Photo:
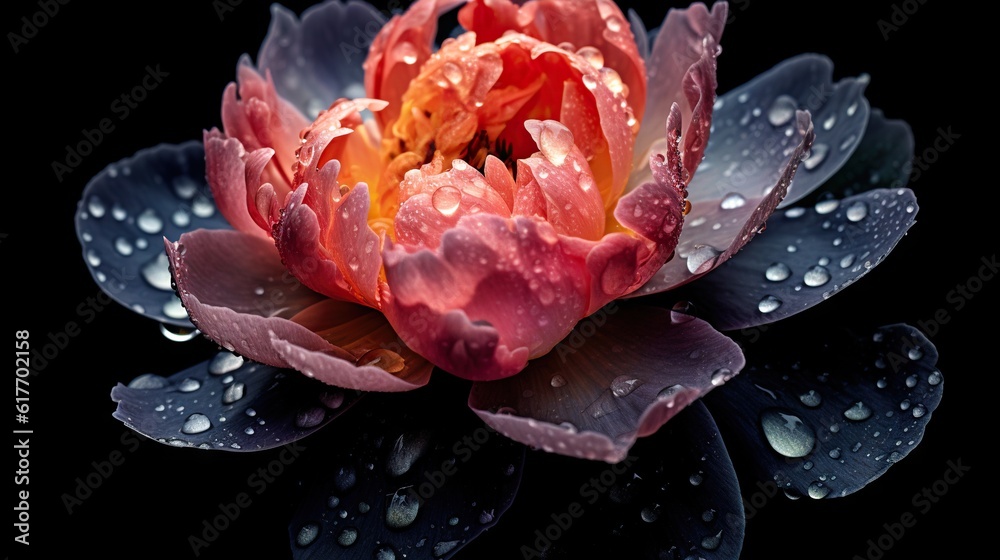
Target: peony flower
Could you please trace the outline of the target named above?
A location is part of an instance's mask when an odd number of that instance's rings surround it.
[[[652,482],[678,473],[629,455],[639,437],[690,439],[684,446],[715,458],[712,465],[683,474],[694,487],[706,475],[731,482],[723,497],[686,498],[641,510],[645,524],[709,509],[724,511],[705,539],[682,527],[669,532],[670,542],[736,557],[742,542],[744,511],[731,461],[701,397],[725,383],[746,389],[716,417],[760,456],[760,470],[789,496],[841,496],[857,490],[912,450],[941,394],[934,347],[914,329],[900,324],[789,360],[785,369],[750,362],[766,325],[815,305],[857,280],[883,259],[915,220],[916,200],[904,182],[913,145],[907,126],[870,109],[863,95],[867,77],[832,82],[831,61],[813,54],[795,58],[717,99],[716,66],[728,5],[671,10],[651,41],[644,26],[607,0],[420,0],[388,21],[366,3],[329,1],[297,17],[279,7],[256,63],[244,56],[222,100],[222,128],[205,131],[202,144],[154,147],[104,170],[85,191],[76,226],[92,273],[108,294],[140,313],[178,327],[192,327],[228,351],[169,379],[146,375],[113,390],[117,418],[141,433],[171,445],[236,450],[267,449],[289,444],[328,424],[361,398],[404,409],[381,419],[385,405],[359,404],[353,415],[364,435],[341,446],[328,479],[305,501],[290,530],[297,550],[309,555],[337,543],[370,554],[452,555],[500,517],[516,493],[525,448],[494,434],[552,453],[602,461]],[[434,374],[472,381],[468,404],[482,422],[461,435],[462,421],[407,407],[405,398],[368,393],[422,392]],[[141,267],[145,283],[118,287],[104,272],[123,238],[164,237],[166,250]],[[377,530],[352,517],[352,534],[329,513],[350,499],[376,510]],[[424,506],[431,500],[478,512],[476,531],[449,529],[444,510]],[[844,475],[841,456],[856,442],[876,456]],[[436,46],[437,19],[456,8],[460,29]],[[887,438],[893,429],[914,434],[908,446],[894,448]],[[523,554],[539,556],[557,540],[546,534]],[[906,415],[873,414],[903,400],[914,408]],[[839,358],[846,347],[867,357],[864,367]],[[438,541],[422,550],[420,534],[435,529]],[[133,219],[107,219],[109,204]],[[751,339],[743,348],[722,330]],[[367,472],[351,465],[370,455]],[[595,501],[610,499],[594,485]]]

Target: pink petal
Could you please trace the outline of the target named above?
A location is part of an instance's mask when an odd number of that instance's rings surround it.
[[[313,375],[321,380],[344,387],[365,390],[407,390],[426,383],[431,369],[398,344],[398,339],[375,312],[337,302],[328,305],[324,297],[309,290],[286,272],[271,242],[235,231],[199,230],[182,235],[178,242],[166,244],[178,292],[194,324],[207,336],[229,350],[260,362],[278,367],[308,367]],[[389,372],[376,367],[357,367],[356,362],[370,352],[381,353],[388,348],[399,348],[398,355],[412,357],[402,368]],[[344,329],[341,324],[352,322],[355,328],[365,312],[377,315],[367,328]],[[326,335],[346,347],[335,346],[326,339]]]
[[[536,183],[528,192],[541,194],[544,199],[544,217],[558,234],[585,239],[596,240],[603,236],[605,229],[604,204],[586,158],[574,142],[574,136],[567,127],[557,121],[527,120],[525,127],[541,151],[530,157],[519,161],[517,181],[519,192],[530,183]]]
[[[683,165],[689,176],[693,175],[702,158],[708,139],[716,86],[716,58],[719,53],[718,43],[721,38],[727,14],[727,3],[720,2],[713,5],[711,12],[702,4],[697,3],[685,10],[671,9],[657,34],[649,59],[648,106],[635,144],[636,167],[642,170],[651,151],[657,151],[663,124],[668,117],[671,105],[675,103],[679,104],[683,124]],[[647,175],[641,173],[629,182],[634,185],[646,180]]]
[[[438,158],[420,169],[408,172],[399,186],[399,197],[402,203],[394,221],[397,242],[413,247],[437,248],[444,233],[455,226],[462,216],[483,212],[504,217],[510,217],[510,209],[503,196],[511,196],[509,190],[505,193],[498,192],[483,175],[462,160],[453,160],[451,169],[441,172],[442,162]],[[506,182],[500,180],[501,189],[510,189]],[[503,171],[510,181],[509,174],[504,167]]]
[[[305,117],[293,106],[278,95],[272,82],[258,74],[247,57],[242,57],[238,66],[238,76],[239,86],[233,83],[229,84],[223,97],[222,118],[226,135],[238,139],[247,151],[263,148],[274,148],[275,158],[268,166],[264,175],[265,181],[273,184],[281,200],[291,188],[296,152],[299,146],[299,132],[309,124]]]
[[[409,254],[403,246],[387,247],[384,255],[386,276],[390,294],[385,310],[390,321],[411,348],[453,374],[472,379],[493,379],[514,374],[523,367],[528,358],[544,354],[569,332],[575,322],[586,313],[589,302],[589,289],[584,252],[576,245],[562,242],[549,224],[522,217],[508,219],[487,215],[472,215],[460,219],[458,226],[445,234],[436,252],[424,249]]]
[[[751,240],[762,229],[766,221],[784,197],[804,155],[809,149],[815,137],[811,120],[807,112],[797,111],[797,125],[800,135],[800,142],[790,153],[789,159],[775,185],[766,193],[754,198],[729,196],[711,201],[698,201],[685,220],[685,225],[676,249],[677,257],[666,263],[646,285],[632,295],[636,296],[661,292],[691,281],[709,272],[730,258]]]
[[[395,16],[383,27],[370,46],[368,56],[364,63],[366,92],[372,98],[385,100],[390,103],[386,109],[375,115],[381,129],[397,119],[400,109],[400,100],[412,81],[419,73],[424,62],[430,57],[437,30],[437,20],[444,13],[463,3],[466,0],[417,0],[403,14]]]
[[[248,192],[245,174],[245,163],[246,153],[241,143],[233,138],[226,138],[217,128],[204,133],[204,139],[206,166],[206,177],[219,211],[234,228],[245,233],[261,237],[269,237],[270,231],[262,228],[255,218],[256,208],[247,204]]]
[[[534,0],[516,4],[508,0],[473,0],[459,11],[459,23],[465,28],[476,33],[478,42],[496,41],[506,30],[513,30],[555,45],[570,43],[573,49],[592,47],[601,52],[604,66],[616,71],[628,89],[628,101],[638,120],[642,118],[646,101],[646,68],[631,31],[631,27],[616,4],[605,0]]]
[[[468,404],[486,423],[512,439],[559,454],[616,462],[622,460],[637,438],[651,434],[686,406],[741,370],[746,362],[738,346],[703,321],[657,308],[627,306],[616,302],[577,325],[573,332],[546,356],[533,361],[519,375],[503,380],[475,383]]]

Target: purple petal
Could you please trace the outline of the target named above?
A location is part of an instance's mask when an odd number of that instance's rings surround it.
[[[560,454],[614,462],[622,460],[637,438],[651,434],[687,405],[739,371],[745,362],[737,345],[704,322],[685,315],[672,315],[668,310],[615,303],[580,322],[569,336],[544,357],[534,360],[518,375],[498,381],[474,383],[468,404],[489,425],[515,440]]]
[[[873,109],[863,138],[857,149],[851,157],[836,174],[823,184],[821,191],[823,196],[835,196],[843,198],[877,188],[889,188],[894,189],[905,186],[908,182],[911,171],[914,152],[914,138],[909,125],[904,121],[886,119],[880,110]]]
[[[521,524],[511,535],[523,535],[516,543],[493,542],[488,549],[475,542],[470,549],[470,558],[621,559],[671,559],[736,560],[742,548],[745,525],[744,511],[737,477],[725,445],[710,414],[701,402],[693,404],[655,434],[638,442],[623,462],[611,466],[601,463],[580,464],[578,460],[561,457],[548,458],[550,476],[527,478],[520,493],[532,496],[531,505],[511,513],[507,522]]]
[[[914,194],[908,189],[887,190],[880,189],[838,201],[830,200],[820,202],[811,208],[794,207],[780,212],[769,220],[767,230],[741,252],[712,273],[682,288],[676,296],[695,303],[696,314],[721,330],[741,329],[774,322],[807,309],[827,299],[861,278],[881,262],[902,238],[914,223],[918,208]]]
[[[434,405],[436,414],[414,413],[411,399],[400,400],[394,395],[379,395],[337,422],[340,427],[310,464],[316,482],[309,487],[288,528],[295,560],[338,558],[450,558],[481,533],[495,525],[514,500],[521,479],[525,448],[483,427],[472,414],[439,401]]]
[[[661,292],[689,282],[709,272],[725,262],[746,245],[760,231],[784,196],[814,138],[814,129],[807,113],[798,111],[796,118],[799,140],[798,144],[785,150],[788,155],[780,174],[771,188],[752,197],[747,197],[735,192],[717,200],[703,200],[694,204],[692,210],[685,219],[675,257],[669,261],[641,288],[632,295],[637,296]]]
[[[830,178],[850,157],[863,137],[869,114],[869,106],[862,93],[869,80],[867,76],[845,79],[836,84],[832,83],[833,64],[828,58],[816,55],[803,55],[788,60],[744,85],[722,96],[716,103],[711,138],[702,164],[689,185],[689,197],[697,209],[698,202],[723,199],[731,193],[737,193],[748,199],[758,198],[772,188],[790,149],[794,147],[796,109],[809,111],[815,124],[816,138],[811,150],[782,204],[786,206],[803,197]]]
[[[168,243],[167,247],[179,294],[193,321],[204,334],[227,349],[272,366],[297,369],[326,383],[346,388],[379,391],[406,391],[427,384],[432,368],[427,362],[407,349],[377,311],[342,302],[330,301],[301,284],[285,270],[271,242],[241,232],[201,230],[183,235],[177,243]]]
[[[805,334],[786,331],[772,333],[748,346],[748,369],[707,402],[733,448],[743,448],[761,480],[775,482],[788,496],[839,497],[858,491],[912,451],[922,438],[924,427],[942,398],[943,376],[936,368],[937,350],[917,329],[907,325],[881,327],[868,335],[822,332],[809,328]]]
[[[101,289],[119,303],[147,317],[172,325],[190,328],[191,322],[173,291],[167,260],[162,250],[162,237],[176,238],[185,232],[200,228],[227,229],[229,225],[217,210],[205,180],[204,150],[200,142],[192,141],[179,145],[162,144],[156,147],[139,151],[133,156],[107,166],[88,183],[81,198],[75,220],[76,230],[88,268]]]
[[[368,3],[353,1],[347,2],[329,1],[309,8],[298,18],[289,10],[277,4],[272,4],[272,20],[266,37],[258,54],[258,65],[262,73],[269,70],[278,93],[310,118],[314,118],[339,98],[356,98],[365,96],[362,64],[367,56],[369,45],[386,21],[384,16]]]
[[[112,390],[111,397],[119,405],[113,416],[132,429],[152,439],[172,446],[231,451],[254,451],[278,447],[302,438],[316,431],[337,417],[360,397],[360,393],[346,391],[304,378],[296,372],[248,362],[228,352],[222,352],[212,359],[166,378],[151,374],[139,376],[127,386],[120,384]]]

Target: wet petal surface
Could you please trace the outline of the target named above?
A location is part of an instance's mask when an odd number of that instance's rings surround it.
[[[185,232],[200,228],[229,229],[229,225],[217,210],[205,180],[204,150],[200,142],[193,141],[178,145],[164,144],[138,152],[133,156],[110,165],[92,179],[85,189],[76,214],[76,229],[88,268],[100,288],[118,302],[136,312],[160,322],[183,327],[192,327],[188,315],[173,291],[167,258],[163,250],[163,238],[176,239]]]
[[[112,399],[119,404],[113,416],[132,429],[161,443],[179,447],[233,451],[255,451],[282,446],[302,438],[323,427],[352,405],[362,393],[342,390],[304,377],[296,371],[280,369],[251,362],[228,352],[221,352],[212,359],[166,378],[151,373],[139,376],[126,385],[119,384],[112,391]]]
[[[475,383],[468,403],[489,425],[513,439],[559,454],[615,462],[622,460],[637,438],[653,433],[688,404],[735,375],[743,365],[743,357],[737,345],[703,321],[662,309],[614,303],[580,322],[569,336],[544,357],[534,360],[517,376],[497,381]]]
[[[934,346],[913,326],[892,324],[861,336],[844,332],[810,331],[808,337],[777,329],[747,346],[748,368],[724,390],[706,400],[731,446],[744,452],[760,481],[773,481],[790,497],[808,496],[816,499],[845,496],[861,489],[911,452],[922,438],[925,426],[942,397],[943,375],[936,367],[938,355]]]
[[[768,229],[732,259],[710,274],[680,289],[676,297],[694,302],[698,315],[721,330],[734,330],[774,322],[809,308],[829,298],[865,275],[883,260],[914,223],[918,207],[912,191],[905,189],[892,190],[880,189],[838,201],[832,200],[823,201],[810,208],[796,207],[779,211],[768,220]]]
[[[342,420],[341,428],[324,445],[323,456],[310,463],[316,481],[308,490],[288,529],[295,560],[327,558],[450,558],[472,540],[497,523],[512,502],[520,484],[525,448],[487,429],[469,412],[449,408],[444,414],[421,414],[395,395],[381,395]]]

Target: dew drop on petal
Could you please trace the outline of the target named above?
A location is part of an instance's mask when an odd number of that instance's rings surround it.
[[[155,288],[164,291],[172,291],[171,278],[169,267],[169,261],[165,253],[161,253],[142,267],[140,272],[145,281]]]
[[[767,295],[758,302],[758,310],[762,313],[770,313],[778,309],[782,304],[781,300],[772,295]]]
[[[551,378],[550,383],[551,387],[557,388],[565,386],[567,382],[563,376],[559,375],[556,375]]]
[[[202,433],[210,429],[212,426],[211,422],[208,417],[203,414],[195,413],[189,416],[185,421],[181,429],[182,432],[186,434],[197,434]]]
[[[437,211],[446,217],[452,217],[459,208],[462,197],[461,191],[454,187],[450,186],[443,186],[434,191],[432,198],[432,204]]]
[[[804,276],[804,282],[807,286],[814,287],[818,287],[823,285],[830,281],[831,277],[829,271],[824,266],[814,265],[807,270]]]
[[[590,64],[593,68],[598,69],[602,68],[604,65],[604,57],[602,52],[598,49],[591,46],[585,46],[576,51],[576,54],[580,56]]]
[[[779,95],[773,102],[767,113],[768,120],[773,126],[778,127],[782,126],[790,122],[795,115],[797,104],[796,100],[790,96],[786,95]]]
[[[766,279],[773,282],[779,282],[788,278],[792,274],[790,269],[785,263],[775,262],[766,269],[765,274]]]
[[[612,394],[616,397],[623,397],[628,395],[633,391],[641,384],[638,379],[625,375],[621,375],[612,380],[610,387]]]
[[[386,525],[393,529],[401,529],[406,527],[413,523],[417,516],[419,509],[419,503],[417,499],[411,495],[408,489],[399,489],[394,493],[386,510],[385,519]]]
[[[812,408],[818,407],[822,403],[822,399],[820,394],[814,390],[810,390],[806,392],[799,395],[799,400],[805,405]]]
[[[295,541],[297,546],[301,547],[305,547],[313,543],[318,536],[320,531],[319,525],[309,523],[303,526],[296,535]]]
[[[142,232],[152,235],[160,233],[163,227],[163,221],[153,209],[147,209],[137,216],[136,224]]]
[[[541,124],[538,141],[538,146],[544,157],[557,166],[562,165],[568,155],[574,144],[574,139],[572,134],[569,129],[560,123],[555,121],[546,121]]]
[[[811,171],[822,164],[829,152],[829,146],[823,143],[817,143],[811,147],[806,158],[802,161],[804,168]]]
[[[734,192],[726,195],[723,199],[720,204],[721,209],[726,210],[730,210],[742,207],[747,203],[745,197],[738,193]]]
[[[859,200],[852,203],[846,210],[846,217],[852,222],[858,222],[862,220],[867,216],[868,210],[867,204],[863,200]]]
[[[863,421],[871,417],[872,413],[872,409],[863,403],[864,402],[859,401],[845,411],[844,412],[844,416],[850,420],[855,421]]]
[[[761,415],[761,425],[766,438],[772,449],[783,456],[795,458],[807,456],[812,450],[816,440],[815,433],[811,427],[803,422],[799,417],[776,409],[767,409]]]
[[[709,245],[697,245],[689,254],[686,261],[688,271],[693,274],[698,273],[707,262],[714,261],[722,252]]]

